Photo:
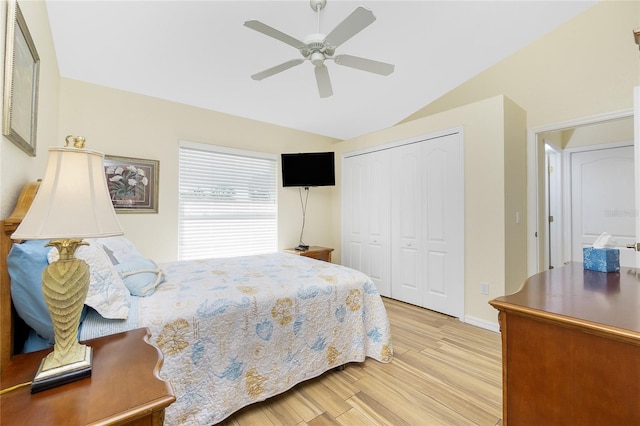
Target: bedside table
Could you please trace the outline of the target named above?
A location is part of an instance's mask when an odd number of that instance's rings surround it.
[[[106,425],[162,425],[164,420],[164,409],[176,400],[171,385],[158,377],[163,360],[162,352],[147,342],[150,334],[147,328],[134,330],[90,340],[85,342],[93,348],[93,364],[91,377],[34,394],[30,393],[30,386],[25,386],[0,396],[0,422],[3,426],[16,425],[40,425],[72,426],[98,423]],[[3,389],[32,380],[42,359],[51,349],[13,356],[0,379],[0,385]]]
[[[283,251],[290,253],[308,257],[328,262],[330,263],[332,254],[334,250],[333,248],[329,248],[317,246],[311,246],[306,250],[302,251],[296,250],[293,248],[286,249]]]

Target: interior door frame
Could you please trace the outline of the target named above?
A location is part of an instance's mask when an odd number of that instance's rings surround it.
[[[576,119],[547,125],[528,128],[527,133],[527,181],[528,221],[527,226],[528,236],[527,241],[528,255],[528,277],[542,271],[539,265],[542,257],[540,243],[540,233],[544,231],[544,217],[541,217],[540,208],[544,206],[545,189],[540,185],[539,166],[541,161],[544,168],[544,157],[540,158],[539,152],[544,153],[544,138],[540,137],[540,133],[555,131],[567,130],[572,128],[632,117],[634,116],[634,108],[623,110]],[[635,148],[637,153],[639,148],[636,137]],[[636,168],[636,173],[640,172]]]
[[[635,181],[636,183],[640,182],[640,86],[636,86],[634,89],[634,146],[635,164]],[[636,239],[640,234],[640,183],[636,187]],[[637,238],[636,243],[636,267],[640,267],[640,247],[638,247],[639,242]]]

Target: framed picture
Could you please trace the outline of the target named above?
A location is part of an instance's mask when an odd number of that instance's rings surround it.
[[[105,155],[104,164],[105,174],[108,188],[114,208],[117,213],[158,213],[158,187],[159,161]]]
[[[19,6],[15,0],[9,0],[7,11],[7,23],[5,57],[3,115],[3,134],[29,155],[35,157],[36,152],[37,108],[38,100],[39,68],[40,60],[25,20]]]

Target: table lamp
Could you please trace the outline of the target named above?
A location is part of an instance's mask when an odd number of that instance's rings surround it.
[[[75,256],[76,247],[89,244],[82,239],[122,235],[123,231],[115,213],[108,191],[103,164],[104,154],[84,149],[85,138],[69,135],[63,148],[50,148],[47,169],[38,191],[30,208],[11,238],[15,240],[51,240],[47,245],[56,247],[59,253],[59,260],[48,265],[42,273],[42,292],[52,320],[55,341],[54,350],[43,359],[31,386],[31,394],[91,376],[92,354],[91,347],[79,343],[77,335],[81,315],[88,290],[90,277],[88,264]]]

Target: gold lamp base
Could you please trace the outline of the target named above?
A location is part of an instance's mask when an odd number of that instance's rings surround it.
[[[92,348],[85,345],[79,345],[84,353],[82,359],[73,363],[54,366],[47,368],[47,363],[48,357],[45,357],[42,361],[31,386],[31,394],[86,378],[91,376],[92,364]],[[54,355],[53,351],[49,356]]]
[[[86,262],[75,257],[75,251],[78,246],[88,244],[80,239],[62,239],[51,241],[47,246],[55,246],[59,253],[59,260],[53,262],[44,269],[42,276],[42,290],[53,324],[55,342],[53,352],[49,353],[42,361],[36,376],[32,382],[31,393],[37,392],[85,378],[91,375],[92,352],[91,348],[78,342],[77,336],[80,318],[88,290],[89,280],[89,267]]]

